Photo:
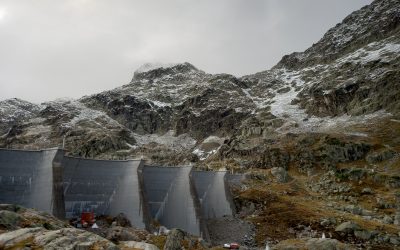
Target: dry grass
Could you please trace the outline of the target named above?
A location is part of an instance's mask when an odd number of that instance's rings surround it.
[[[306,244],[305,244],[304,240],[294,239],[289,239],[287,240],[281,241],[276,247],[279,249],[290,249],[303,250],[307,250]]]
[[[262,185],[258,182],[251,188],[239,194],[240,198],[241,199],[255,203],[262,207],[261,213],[254,216],[250,216],[249,220],[255,224],[257,233],[256,236],[256,241],[261,245],[264,243],[266,238],[277,240],[283,240],[295,237],[293,233],[289,232],[289,228],[293,228],[300,224],[305,225],[310,225],[321,217],[319,206],[315,206],[315,203],[305,199],[309,195],[297,180],[293,180],[292,182],[283,184],[277,183],[272,183],[268,185]]]
[[[36,245],[33,240],[33,237],[29,237],[29,238],[22,240],[19,242],[10,247],[8,247],[2,248],[4,247],[0,245],[0,249],[9,250],[17,250],[24,249],[27,247],[29,247],[29,249],[36,250],[42,250],[43,248]]]
[[[339,211],[332,207],[327,207],[328,200],[319,194],[308,191],[305,187],[309,177],[300,174],[294,170],[290,170],[289,172],[293,179],[291,182],[282,184],[273,182],[266,183],[265,181],[253,181],[249,184],[250,188],[239,193],[239,199],[243,202],[252,202],[262,207],[261,212],[247,218],[256,225],[256,241],[260,246],[264,243],[265,239],[282,241],[297,237],[290,228],[295,228],[298,224],[309,226],[314,230],[321,232],[330,233],[340,240],[346,240],[334,232],[335,226],[327,228],[320,226],[321,218],[337,218],[339,222],[350,221],[354,221],[360,225],[363,229],[384,231],[388,233],[395,234],[399,231],[399,226],[383,224],[378,221],[367,220],[360,216]],[[365,187],[369,187],[373,188],[374,192],[382,197],[393,197],[394,190],[390,190],[383,186],[369,181],[363,181],[361,182],[351,182],[354,188],[353,192],[358,193]],[[376,207],[376,195],[363,195],[358,197],[363,208],[371,210]],[[339,200],[338,205],[346,205],[347,203]],[[380,213],[394,212],[388,210],[380,210]],[[262,173],[269,175],[268,170],[261,170]]]
[[[159,249],[163,249],[164,246],[166,242],[166,236],[161,235],[155,236],[157,235],[151,235],[149,242],[149,243],[154,245],[158,247]]]
[[[376,220],[369,220],[360,216],[341,211],[337,208],[352,204],[332,195],[333,201],[322,195],[309,190],[307,186],[311,180],[316,181],[328,170],[316,167],[311,177],[299,172],[297,164],[292,161],[288,171],[293,180],[288,183],[281,184],[274,182],[269,170],[264,169],[250,170],[256,177],[260,176],[259,180],[248,180],[246,184],[248,189],[238,193],[237,199],[242,205],[250,202],[255,204],[257,208],[255,214],[245,217],[256,225],[256,240],[260,246],[268,239],[281,241],[296,237],[295,232],[289,229],[295,227],[300,224],[308,226],[319,232],[331,233],[336,238],[343,241],[348,239],[340,237],[334,230],[335,226],[323,227],[319,224],[323,218],[336,218],[337,222],[354,221],[364,229],[377,230],[384,233],[397,234],[400,230],[398,226],[384,224]],[[293,155],[298,152],[300,143],[303,139],[311,141],[307,147],[310,151],[323,147],[326,142],[323,138],[327,135],[342,142],[363,143],[371,145],[371,152],[384,150],[388,147],[400,153],[400,122],[394,122],[389,119],[383,119],[372,124],[355,125],[335,131],[329,131],[325,134],[307,134],[299,135],[295,138],[282,136],[274,145]],[[400,189],[386,187],[384,182],[379,183],[370,176],[359,181],[340,180],[351,184],[352,189],[343,196],[351,196],[356,199],[358,205],[379,215],[394,215],[395,209],[380,209],[374,211],[378,206],[377,197],[383,198],[386,202],[395,203],[395,195]],[[348,168],[375,169],[375,173],[389,175],[400,175],[400,160],[394,161],[386,161],[372,165],[364,159],[356,161],[338,164],[338,168]],[[355,131],[367,134],[367,137],[344,134],[344,131]],[[360,194],[364,188],[371,188],[374,194]],[[337,207],[327,206],[329,202]]]

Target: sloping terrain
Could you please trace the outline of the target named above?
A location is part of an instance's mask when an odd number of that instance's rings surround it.
[[[399,54],[400,50],[399,29],[399,8],[395,1],[377,1],[353,13],[325,34],[323,38],[306,51],[285,56],[273,69],[240,78],[225,74],[210,75],[187,63],[163,65],[145,65],[136,71],[130,83],[118,88],[76,100],[58,100],[38,105],[15,99],[0,102],[1,124],[1,146],[6,147],[45,147],[62,145],[64,136],[66,148],[74,155],[108,158],[122,158],[143,155],[158,163],[180,163],[206,159],[219,149],[224,140],[242,135],[255,135],[262,139],[284,133],[323,132],[343,132],[347,126],[357,124],[368,124],[378,119],[399,115]],[[215,145],[201,145],[210,135],[220,138]]]

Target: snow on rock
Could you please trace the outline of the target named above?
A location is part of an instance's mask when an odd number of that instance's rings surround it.
[[[14,99],[9,99],[2,101],[0,101],[0,122],[5,123],[11,122],[19,120],[23,120],[31,118],[43,108],[41,105],[34,104],[17,98],[12,98]]]
[[[198,156],[200,161],[203,161],[210,157],[212,155],[216,153],[219,149],[220,148],[214,149],[212,150],[207,152],[200,149],[201,148],[196,148],[192,153]]]
[[[337,60],[338,66],[348,62],[365,64],[369,62],[379,60],[383,62],[390,62],[394,57],[396,58],[400,56],[399,51],[400,53],[400,44],[394,43],[382,43],[374,42],[367,45],[366,47],[359,49],[352,53],[344,57]]]
[[[229,74],[220,74],[212,75],[200,70],[188,63],[182,64],[174,64],[173,68],[166,70],[162,70],[153,74],[150,72],[142,74],[135,73],[131,83],[115,89],[110,92],[119,95],[131,95],[141,100],[146,101],[155,108],[160,108],[169,107],[173,108],[183,105],[187,107],[189,112],[195,114],[200,114],[207,109],[221,109],[231,108],[243,113],[249,112],[255,108],[255,104],[262,108],[267,106],[268,99],[260,97],[259,90],[257,94],[250,90],[247,96],[242,90],[241,80]],[[253,95],[253,102],[249,102],[250,95]],[[195,106],[193,101],[196,100]]]
[[[252,100],[253,103],[255,104],[256,108],[260,110],[265,108],[269,106],[270,102],[270,100],[266,98],[262,98],[254,96],[251,95],[250,92],[252,90],[248,89],[242,89],[242,90],[246,97],[247,97]],[[255,111],[255,109],[253,112],[254,115]]]
[[[134,76],[130,84],[112,90],[113,92],[125,95],[127,94],[132,95],[142,100],[146,100],[152,102],[155,106],[162,107],[179,105],[200,91],[207,88],[210,83],[206,80],[211,76],[204,72],[196,69],[194,66],[188,63],[181,64],[147,64],[135,71],[135,75],[148,72],[155,69],[164,68],[164,69],[173,67],[177,70],[163,72],[162,74],[150,75],[145,74],[138,77]],[[178,66],[182,66],[181,70]]]
[[[348,135],[360,137],[368,137],[368,134],[359,132],[347,132],[343,134]]]
[[[101,111],[89,108],[82,103],[77,100],[73,99],[68,99],[62,98],[64,99],[59,99],[46,103],[46,105],[53,106],[62,113],[71,113],[75,115],[71,120],[67,122],[62,124],[62,126],[67,127],[74,127],[78,125],[81,121],[90,122],[98,127],[102,127],[113,126],[119,127],[123,126],[113,119],[109,117],[106,113]]]
[[[197,142],[197,141],[188,135],[186,134],[182,134],[178,136],[175,136],[175,131],[171,130],[169,131],[163,135],[153,134],[148,134],[144,135],[134,134],[138,147],[139,146],[148,145],[146,144],[154,143],[166,146],[173,150],[180,150],[193,148]]]
[[[177,65],[179,65],[179,63],[147,63],[145,64],[144,64],[135,71],[135,73],[142,73],[151,71],[156,69],[163,68],[169,68],[173,67]]]
[[[295,84],[295,86],[302,86],[306,83],[301,79],[301,72],[295,71],[288,71],[284,68],[280,73],[279,77],[283,82],[290,90],[285,93],[279,93],[277,92],[272,100],[271,109],[271,113],[276,116],[282,118],[286,118],[288,117],[297,122],[304,120],[307,116],[304,109],[300,109],[297,105],[293,105],[290,103],[294,100],[301,89],[296,89],[290,86],[291,84]]]
[[[208,143],[215,143],[222,144],[224,142],[225,138],[217,137],[219,136],[212,136],[214,135],[210,136],[203,140],[205,141],[202,142],[203,144]]]
[[[303,86],[305,82],[305,81],[301,79],[302,73],[301,71],[289,71],[285,69],[282,69],[280,73],[280,78],[284,83],[289,84],[293,84],[293,83],[297,86]]]
[[[198,156],[201,161],[205,160],[212,155],[216,153],[224,142],[225,138],[223,138],[216,136],[210,136],[205,139],[204,139],[202,143],[195,148],[192,152],[194,154]]]
[[[151,103],[159,107],[171,107],[171,104],[169,103],[162,102],[155,100],[150,100]]]
[[[308,115],[304,109],[302,109],[297,105],[291,103],[302,89],[302,88],[313,84],[313,82],[306,82],[301,79],[302,74],[307,71],[314,70],[311,68],[307,68],[299,71],[288,71],[284,69],[277,73],[281,80],[288,86],[295,84],[299,88],[291,87],[289,91],[285,93],[280,93],[276,92],[271,105],[270,104],[272,114],[286,121],[282,127],[276,129],[276,131],[285,133],[290,132],[294,133],[299,132],[326,132],[335,129],[342,129],[348,126],[356,124],[365,124],[373,119],[386,117],[390,117],[392,115],[382,110],[366,115],[354,116],[344,115],[333,117],[317,117]],[[368,135],[355,131],[350,134],[358,136],[368,136]],[[321,68],[318,64],[315,68]]]

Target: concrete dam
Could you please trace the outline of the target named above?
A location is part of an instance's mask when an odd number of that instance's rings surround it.
[[[66,156],[64,151],[59,149],[52,149],[35,151],[0,149],[0,203],[11,203],[33,208],[51,213],[57,217],[67,219],[79,216],[82,211],[94,211],[96,215],[108,215],[115,216],[123,212],[135,227],[153,230],[154,221],[168,228],[180,228],[194,235],[202,235],[206,240],[208,235],[206,219],[219,218],[233,215],[234,208],[231,196],[231,186],[240,181],[241,175],[230,174],[224,171],[201,171],[195,170],[190,167],[168,167],[148,166],[141,160],[99,160],[79,158]]]

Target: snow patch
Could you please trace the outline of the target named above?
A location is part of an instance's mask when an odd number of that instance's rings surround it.
[[[368,134],[359,132],[347,132],[343,134],[353,136],[364,137],[368,137]]]
[[[217,137],[219,136],[210,136],[205,139],[204,140],[202,143],[215,143],[222,144],[225,139],[226,138]]]
[[[118,126],[120,126],[120,124],[114,120],[112,119],[104,112],[92,109],[87,107],[83,104],[78,101],[74,101],[69,103],[80,112],[70,121],[65,125],[72,126],[74,126],[79,122],[84,120],[88,120],[93,121],[100,126],[104,126],[95,121],[100,118],[106,120],[108,124]]]
[[[367,115],[356,116],[344,115],[333,117],[318,117],[309,115],[297,105],[291,105],[292,101],[295,99],[302,88],[295,88],[291,87],[289,92],[283,93],[275,93],[271,106],[271,113],[277,117],[278,117],[286,121],[280,128],[276,129],[277,132],[285,133],[290,132],[296,133],[309,132],[322,132],[334,130],[342,130],[349,126],[356,124],[363,124],[367,123],[372,119],[385,117],[389,117],[392,115],[383,110]],[[301,79],[301,75],[304,70],[313,70],[310,68],[299,71],[288,71],[284,70],[280,72],[280,79],[284,81],[287,84],[293,84],[293,82],[298,86],[309,86],[313,82],[305,82]],[[355,131],[347,134],[352,135],[365,137],[369,135]],[[326,90],[323,94],[329,94],[331,90]]]
[[[119,127],[123,126],[110,117],[104,112],[97,110],[89,108],[79,101],[74,99],[68,99],[62,98],[64,99],[59,99],[46,103],[47,105],[52,106],[58,110],[62,113],[67,113],[74,114],[74,117],[68,122],[62,124],[61,126],[66,127],[75,127],[79,122],[84,121],[89,121],[95,124],[99,127],[104,127],[114,126]]]
[[[256,97],[251,95],[249,91],[252,89],[242,89],[242,90],[246,97],[247,97],[252,100],[252,101],[255,105],[257,109],[263,109],[269,106],[269,99],[267,98],[262,98]],[[253,114],[256,112],[254,111],[251,113]]]
[[[301,78],[301,72],[299,71],[287,71],[285,68],[281,74],[281,75],[280,79],[286,83],[288,84],[292,84],[293,83],[297,85],[295,86],[303,86],[305,82]]]
[[[126,144],[129,148],[133,149],[137,149],[139,147],[137,145],[133,145],[126,142]]]
[[[307,118],[307,115],[304,110],[300,109],[297,105],[292,105],[291,103],[296,97],[299,91],[295,91],[292,87],[291,90],[288,92],[281,94],[276,94],[271,105],[271,113],[276,116],[279,117],[283,118],[285,117],[289,117],[297,121],[303,120],[303,119]]]
[[[135,73],[142,73],[151,71],[156,69],[163,68],[169,68],[173,67],[177,65],[179,65],[179,63],[147,63],[143,65],[136,70]]]
[[[2,101],[0,101],[0,122],[5,123],[12,122],[18,120],[22,120],[31,118],[36,113],[43,109],[43,106],[31,103],[20,99],[14,98],[13,99],[9,99]]]
[[[276,116],[282,118],[287,118],[289,117],[297,122],[301,121],[307,118],[307,113],[306,115],[305,110],[301,109],[296,105],[291,104],[301,90],[302,86],[310,84],[301,79],[301,75],[302,77],[301,71],[290,71],[283,69],[277,77],[282,80],[290,90],[285,93],[280,93],[276,92],[274,97],[270,106],[271,108],[271,113]],[[294,84],[298,88],[288,87]]]
[[[200,161],[203,161],[210,157],[210,156],[214,154],[218,151],[220,147],[216,148],[218,149],[214,149],[212,150],[207,152],[203,150],[199,149],[201,148],[196,148],[192,153],[198,156]]]
[[[186,134],[182,134],[178,136],[174,136],[175,132],[171,130],[169,131],[163,135],[153,134],[148,134],[144,135],[134,134],[138,146],[148,145],[146,144],[154,143],[166,146],[171,149],[176,150],[182,150],[190,148],[193,148],[197,142],[197,141]]]
[[[390,62],[394,55],[396,59],[399,55],[400,49],[400,44],[389,43],[382,45],[375,42],[369,44],[364,48],[359,49],[352,53],[344,57],[337,60],[337,64],[341,65],[347,62],[358,63],[365,64],[369,62],[378,60],[386,62]],[[380,47],[379,49],[376,47]]]
[[[159,107],[171,107],[171,104],[169,103],[167,103],[159,101],[154,100],[150,100],[153,104]]]
[[[194,154],[198,156],[201,161],[205,160],[209,157],[217,152],[221,147],[225,139],[217,136],[210,136],[205,139],[204,139],[202,143],[195,148],[192,152]]]

